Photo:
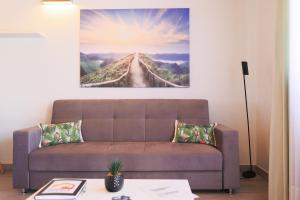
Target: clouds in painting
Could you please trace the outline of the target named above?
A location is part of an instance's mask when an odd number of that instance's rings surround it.
[[[179,9],[123,9],[101,10],[81,10],[81,21],[80,34],[81,52],[90,53],[125,52],[162,53],[189,53],[189,9],[181,8]]]

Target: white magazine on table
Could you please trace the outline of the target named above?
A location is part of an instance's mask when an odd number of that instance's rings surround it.
[[[153,200],[193,200],[198,197],[198,196],[192,193],[193,192],[188,193],[185,191],[183,191],[179,188],[175,186],[169,185],[165,184],[167,185],[152,186],[146,187],[142,187],[142,191],[143,189],[145,193],[153,198]]]

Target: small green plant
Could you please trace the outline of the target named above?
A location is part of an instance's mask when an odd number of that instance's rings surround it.
[[[109,170],[108,174],[114,176],[119,175],[122,168],[122,162],[120,160],[117,160],[113,161],[109,168]]]

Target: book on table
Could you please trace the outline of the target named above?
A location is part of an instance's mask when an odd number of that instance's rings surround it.
[[[86,180],[72,179],[53,179],[35,196],[35,200],[75,200],[85,188],[86,184]]]

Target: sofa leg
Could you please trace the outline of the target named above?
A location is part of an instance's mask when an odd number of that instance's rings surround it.
[[[231,189],[228,189],[229,196],[230,195],[234,194],[233,193],[233,189],[229,188]]]

